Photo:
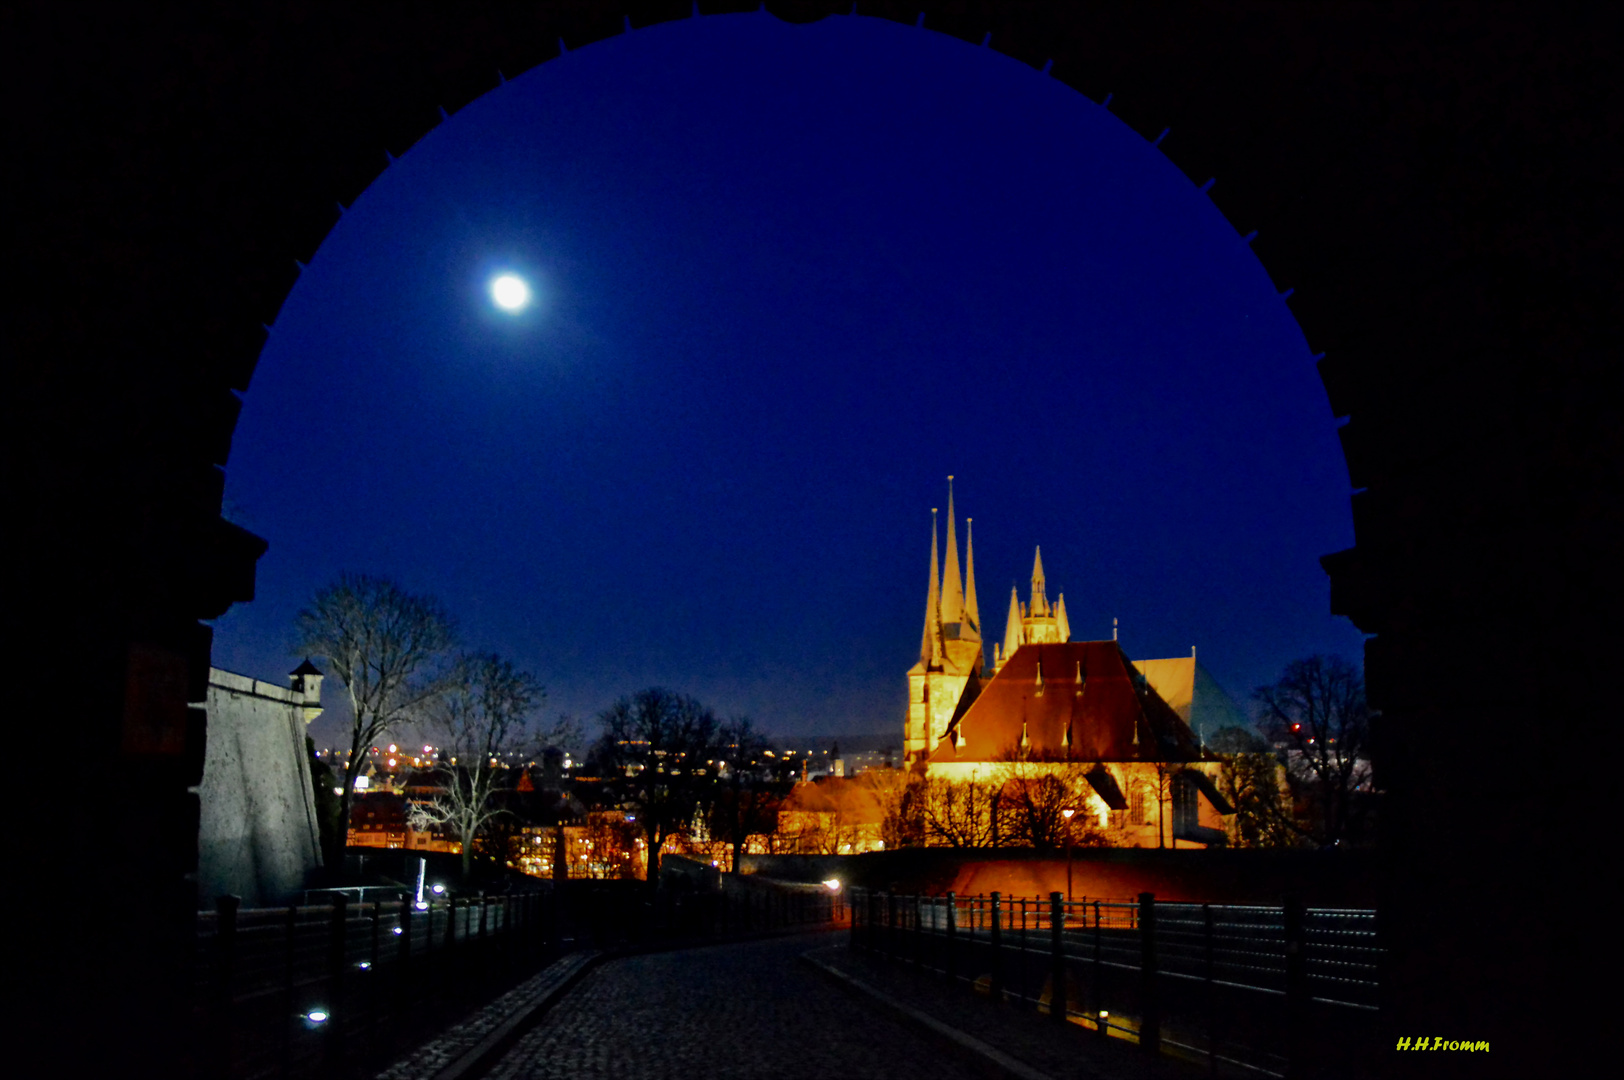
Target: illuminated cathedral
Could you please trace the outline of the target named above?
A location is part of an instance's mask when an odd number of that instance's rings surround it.
[[[1073,642],[1063,593],[1049,602],[1040,549],[1036,550],[1028,602],[1012,587],[1002,639],[987,657],[976,592],[971,521],[967,518],[964,566],[961,574],[953,495],[949,476],[945,559],[941,558],[936,511],[932,511],[930,575],[919,659],[908,672],[909,694],[903,753],[911,769],[948,780],[990,779],[1002,775],[1011,760],[1042,764],[1083,777],[1079,800],[1099,830],[1120,846],[1159,846],[1168,843],[1223,844],[1233,812],[1216,787],[1220,764],[1204,751],[1198,731],[1209,734],[1220,726],[1246,723],[1240,711],[1192,656],[1132,662],[1115,639]]]

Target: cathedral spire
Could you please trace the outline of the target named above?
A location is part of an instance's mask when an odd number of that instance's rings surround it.
[[[966,583],[964,620],[971,635],[979,641],[979,613],[976,595],[974,575],[972,519],[967,518],[966,567]],[[966,636],[962,630],[960,636]]]
[[[1012,585],[1009,611],[1006,621],[1006,627],[1003,645],[1003,658],[1005,663],[1021,645],[1022,631],[1022,616],[1016,587]]]
[[[925,620],[921,648],[920,662],[928,667],[940,660],[940,608],[938,544],[938,533],[936,521],[937,508],[932,508],[932,531],[930,573]]]
[[[1071,640],[1069,621],[1066,610],[1063,592],[1059,594],[1054,610],[1056,619],[1059,641],[1063,643]]]
[[[1032,618],[1046,617],[1050,614],[1041,559],[1041,547],[1036,548],[1033,573],[1031,581],[1031,596],[1029,614]]]
[[[946,558],[943,573],[940,617],[943,624],[953,626],[956,634],[958,625],[963,621],[964,593],[956,540],[956,526],[952,485],[953,476],[949,475],[949,496],[947,514]]]

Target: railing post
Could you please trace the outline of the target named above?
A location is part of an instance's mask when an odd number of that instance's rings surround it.
[[[956,894],[950,890],[946,895],[946,925],[945,929],[946,947],[946,958],[944,966],[945,976],[950,985],[956,981],[956,947],[957,913]]]
[[[1211,904],[1203,903],[1204,971],[1205,1008],[1208,1046],[1208,1066],[1210,1072],[1217,1073],[1217,1029],[1215,1011],[1214,919]]]
[[[368,1014],[368,1022],[376,1027],[379,1011],[379,997],[382,987],[379,981],[379,965],[381,949],[381,900],[376,899],[372,902],[370,951],[366,971],[367,978],[364,983]]]
[[[425,942],[423,962],[425,973],[432,975],[434,968],[434,952],[435,952],[433,919],[434,915],[434,904],[432,897],[424,902],[428,905],[424,912],[425,920]]]
[[[912,894],[911,899],[912,931],[912,957],[913,965],[918,968],[923,966],[923,941],[920,915],[921,911],[920,898],[918,894]]]
[[[328,952],[328,1010],[326,1051],[329,1060],[339,1060],[343,1056],[345,1032],[348,1020],[344,995],[348,906],[348,896],[342,893],[334,893],[329,929]]]
[[[292,1026],[294,1011],[294,974],[298,907],[291,904],[287,911],[284,934],[282,1013],[283,1020],[279,1053],[279,1077],[287,1077],[290,1065]]]
[[[447,973],[447,982],[451,984],[454,991],[462,988],[462,964],[457,949],[456,927],[457,899],[453,897],[448,900],[447,911],[447,921],[444,933],[442,955],[442,962]]]
[[[513,896],[510,892],[503,895],[502,912],[502,932],[500,937],[502,954],[502,967],[504,972],[511,973],[514,964],[513,945],[515,938],[513,920]]]
[[[1307,1048],[1309,1043],[1304,1031],[1307,1020],[1308,991],[1304,939],[1305,908],[1300,898],[1287,896],[1282,911],[1285,957],[1286,1018],[1288,1027],[1288,1057],[1285,1075],[1293,1080],[1307,1074]]]
[[[1068,1015],[1068,1005],[1063,935],[1064,921],[1062,894],[1056,890],[1049,893],[1050,906],[1051,997],[1050,1002],[1050,1019],[1059,1023],[1066,1023]]]
[[[240,905],[240,896],[224,895],[216,898],[217,919],[212,972],[213,980],[214,1073],[222,1078],[230,1075],[232,1064],[232,1030],[234,1021],[232,1006],[236,944],[237,915]]]
[[[993,1002],[1002,1001],[1002,918],[1001,895],[1000,891],[993,891],[990,895],[990,929],[989,937],[991,952],[991,969],[989,977],[989,989]]]
[[[897,929],[897,900],[894,889],[887,889],[887,921],[886,952],[893,961],[898,958]]]
[[[398,948],[397,969],[391,980],[394,991],[396,1018],[397,1022],[403,1014],[411,972],[411,954],[413,931],[414,902],[408,894],[402,894],[399,922],[400,938]]]
[[[1109,1033],[1108,1013],[1104,1008],[1104,998],[1101,980],[1102,947],[1101,908],[1100,901],[1096,899],[1093,904],[1094,924],[1092,969],[1090,983],[1091,994],[1096,1022],[1096,1032],[1099,1037],[1106,1038]]]
[[[1138,919],[1140,939],[1141,1001],[1140,1049],[1147,1053],[1158,1053],[1160,1048],[1160,1005],[1158,997],[1157,958],[1155,944],[1156,918],[1154,896],[1151,892],[1141,892],[1138,898]]]
[[[477,947],[480,975],[487,978],[490,974],[492,963],[490,940],[487,935],[487,926],[489,906],[489,898],[482,887],[478,894],[480,909]]]

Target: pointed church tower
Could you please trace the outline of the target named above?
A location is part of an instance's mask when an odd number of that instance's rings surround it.
[[[968,586],[961,576],[956,533],[956,510],[950,476],[946,565],[941,566],[936,510],[932,509],[932,533],[929,589],[919,659],[909,672],[909,710],[905,730],[905,756],[913,762],[929,754],[943,736],[962,705],[967,707],[979,691],[986,666],[973,580],[973,552],[967,532],[966,554],[970,564]]]
[[[1050,615],[1050,611],[1046,595],[1046,587],[1041,558],[1041,548],[1037,547],[1035,554],[1034,567],[1031,582],[1031,598],[1028,616],[1032,618],[1046,617]]]
[[[972,525],[974,520],[967,518],[966,561],[967,565],[964,621],[970,635],[979,641],[979,612],[975,587]]]
[[[1001,663],[1006,662],[1022,644],[1022,613],[1016,586],[1012,585],[1009,608],[1002,648]]]
[[[952,484],[953,476],[949,474],[949,494],[947,516],[946,558],[941,587],[941,616],[945,637],[958,638],[962,621],[965,601],[956,540],[956,527]]]
[[[937,509],[932,507],[930,570],[926,610],[919,663],[923,670],[938,665],[941,657],[941,640],[938,543],[938,533],[936,519]]]
[[[1062,595],[1054,606],[1049,603],[1046,594],[1046,584],[1041,558],[1041,547],[1035,550],[1030,606],[1023,607],[1019,600],[1017,588],[1012,587],[1009,611],[1001,654],[994,669],[1001,668],[1023,644],[1063,643],[1070,640],[1070,629]]]

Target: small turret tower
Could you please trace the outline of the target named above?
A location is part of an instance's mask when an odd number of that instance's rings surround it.
[[[302,714],[303,723],[307,726],[322,714],[320,688],[324,677],[307,656],[300,665],[290,673],[290,687],[293,693],[303,697]]]

